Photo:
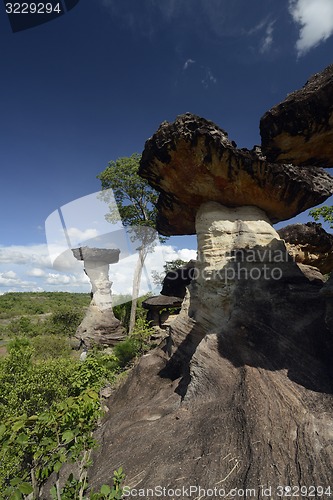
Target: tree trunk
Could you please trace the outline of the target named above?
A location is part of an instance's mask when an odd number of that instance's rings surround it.
[[[140,248],[137,262],[135,270],[133,279],[132,296],[132,302],[130,318],[129,325],[129,334],[131,334],[134,328],[135,324],[136,316],[137,300],[139,295],[140,285],[142,273],[144,262],[148,252],[148,250],[144,247]]]

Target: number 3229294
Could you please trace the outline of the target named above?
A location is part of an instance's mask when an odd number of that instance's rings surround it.
[[[57,5],[52,5],[52,3],[45,3],[41,2],[37,3],[29,3],[29,4],[25,2],[21,3],[15,3],[8,2],[6,5],[6,14],[48,14],[54,13],[62,14],[62,9],[60,3],[55,4]]]

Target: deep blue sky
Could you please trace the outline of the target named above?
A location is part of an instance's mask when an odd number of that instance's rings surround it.
[[[239,147],[251,147],[259,142],[259,120],[264,112],[283,99],[288,93],[301,87],[311,75],[332,63],[333,45],[333,0],[232,0],[81,0],[75,8],[60,18],[40,26],[13,34],[2,4],[0,5],[1,91],[0,137],[1,194],[0,201],[1,226],[0,245],[7,256],[6,267],[0,269],[0,274],[19,272],[8,268],[10,248],[33,247],[45,244],[44,223],[49,214],[60,206],[98,190],[101,186],[95,176],[105,168],[109,160],[142,151],[146,140],[164,120],[173,120],[179,114],[188,111],[212,120],[226,130]]]

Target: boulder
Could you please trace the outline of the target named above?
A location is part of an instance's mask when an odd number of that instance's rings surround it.
[[[92,287],[92,299],[85,316],[78,328],[76,332],[76,337],[83,340],[88,347],[94,344],[105,346],[111,346],[125,338],[125,331],[121,323],[114,315],[112,305],[111,283],[109,279],[109,264],[118,262],[120,251],[119,249],[104,249],[83,247],[72,250],[73,254],[76,259],[84,261],[84,270],[90,280]]]
[[[323,71],[312,76],[303,88],[288,95],[286,99],[264,114],[260,122],[260,129],[262,141],[262,150],[268,161],[294,164],[327,167],[333,167],[333,65],[330,65]]]
[[[207,201],[215,201],[225,206],[234,207],[249,205],[254,205],[265,211],[272,223],[288,219],[313,206],[325,201],[333,192],[333,178],[322,169],[269,163],[263,158],[259,148],[251,150],[237,149],[235,143],[229,140],[227,133],[212,122],[188,113],[178,117],[174,123],[163,122],[155,134],[146,142],[139,170],[140,175],[148,180],[151,185],[161,193],[158,202],[157,230],[164,235],[195,234],[195,215],[200,206]]]
[[[319,223],[311,222],[304,224],[294,224],[286,226],[278,231],[281,238],[285,241],[288,251],[293,257],[297,263],[317,267],[322,274],[330,273],[333,269],[333,235],[326,232]]]

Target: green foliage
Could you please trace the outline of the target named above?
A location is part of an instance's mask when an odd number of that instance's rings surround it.
[[[18,318],[11,321],[10,325],[18,326],[7,346],[8,354],[0,359],[0,497],[8,499],[25,499],[28,494],[37,499],[42,484],[54,473],[55,481],[52,491],[54,498],[63,500],[84,499],[120,499],[122,495],[121,487],[124,477],[122,470],[115,471],[111,484],[102,486],[98,492],[88,493],[87,470],[90,463],[90,453],[95,444],[92,434],[101,415],[99,392],[106,383],[113,383],[129,361],[149,349],[149,339],[152,332],[145,322],[143,308],[138,308],[137,321],[133,334],[116,346],[112,355],[90,350],[84,363],[71,356],[68,336],[45,332],[47,325],[58,324],[69,326],[79,318],[71,315],[71,309],[60,307],[60,303],[51,300],[54,315],[49,315],[41,325],[28,315],[20,322]],[[79,469],[79,478],[70,477],[60,492],[58,478],[64,463],[77,462]],[[57,316],[58,311],[66,313]],[[14,297],[13,304],[19,299]]]
[[[68,338],[58,335],[37,335],[31,339],[31,345],[34,349],[34,358],[39,360],[43,360],[61,358],[68,358],[71,353],[71,347]]]
[[[70,336],[74,335],[76,331],[84,316],[84,311],[81,309],[80,311],[66,306],[62,306],[57,309],[52,315],[50,319],[50,325],[49,329],[54,333],[64,334]]]
[[[98,394],[89,388],[76,397],[70,397],[58,403],[53,403],[47,411],[33,415],[29,417],[25,414],[5,420],[0,429],[1,456],[0,477],[2,481],[2,491],[9,497],[22,491],[22,484],[27,490],[30,485],[30,492],[48,478],[52,472],[59,473],[64,463],[68,461],[73,462],[85,461],[87,451],[95,445],[92,434],[97,419],[100,415],[100,404]],[[19,459],[14,464],[9,460],[9,471],[7,456],[12,457],[13,453]],[[29,474],[33,470],[33,477]]]
[[[188,263],[180,259],[176,259],[171,261],[166,261],[166,262],[163,267],[164,268],[164,272],[160,273],[155,270],[152,271],[152,278],[155,285],[162,285],[164,279],[166,275],[169,271],[173,271],[178,269],[186,265]]]
[[[129,322],[130,318],[131,308],[132,303],[131,298],[130,296],[127,301],[117,305],[113,307],[113,311],[116,318],[120,320],[125,329],[128,331]]]
[[[149,340],[154,330],[151,328],[143,318],[139,318],[136,322],[135,327],[132,334],[128,338],[123,341],[119,343],[114,347],[113,352],[118,361],[120,367],[124,367],[127,363],[137,356],[145,352],[149,349]]]
[[[109,205],[109,213],[106,218],[111,222],[119,222],[118,209],[122,223],[126,226],[138,226],[142,225],[146,226],[155,227],[156,219],[156,205],[158,197],[158,193],[150,187],[146,180],[140,177],[138,173],[141,156],[135,153],[128,157],[123,157],[113,161],[109,161],[107,168],[96,177],[101,180],[103,192],[112,188],[117,206]],[[106,192],[104,197],[105,201],[110,201]]]
[[[124,302],[113,307],[113,311],[117,319],[119,319],[126,330],[128,331],[129,327],[130,314],[132,303],[130,295],[129,297],[123,296],[124,299],[128,298],[128,301]],[[136,317],[136,321],[141,319],[145,319],[147,312],[142,308],[142,303],[146,298],[150,296],[150,293],[149,293],[137,299]]]
[[[15,337],[8,345],[8,355],[0,360],[0,489],[9,498],[22,498],[33,491],[37,491],[53,471],[58,476],[64,463],[73,461],[79,463],[81,472],[80,479],[69,478],[61,494],[61,498],[70,500],[79,497],[87,488],[86,476],[84,472],[89,464],[89,454],[95,443],[92,437],[92,433],[101,414],[99,391],[105,383],[115,381],[116,375],[131,359],[149,349],[149,338],[152,332],[143,319],[139,317],[133,334],[115,347],[113,355],[107,355],[102,352],[90,353],[84,363],[64,356],[56,359],[45,357],[41,363],[35,353],[38,336],[30,340],[26,337]],[[120,469],[115,474],[112,486],[104,485],[99,492],[91,493],[91,499],[120,499],[123,474]],[[57,483],[53,488],[52,493],[58,499]]]
[[[88,306],[90,302],[90,298],[89,294],[78,293],[56,292],[12,292],[0,296],[0,319],[8,318],[12,318],[16,316],[29,315],[40,315],[54,312],[57,308],[65,306],[63,304],[70,305],[71,309],[78,310]]]
[[[323,207],[316,208],[309,211],[309,215],[317,222],[321,219],[325,222],[329,223],[331,229],[332,227],[333,229],[333,206],[321,206]]]
[[[0,384],[1,388],[0,403],[0,421],[5,418],[12,416],[16,416],[25,413],[29,416],[37,412],[44,411],[49,405],[55,401],[60,401],[69,395],[70,387],[70,374],[72,373],[74,364],[72,360],[64,358],[48,360],[47,363],[37,363],[33,361],[35,352],[26,338],[22,339],[16,339],[10,343],[8,347],[9,351],[8,355],[0,360]]]

